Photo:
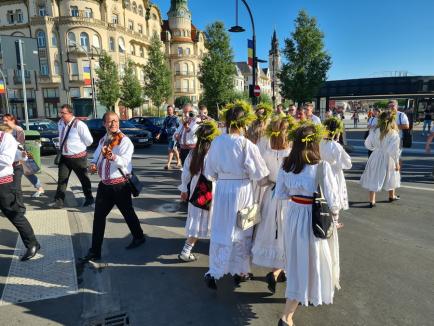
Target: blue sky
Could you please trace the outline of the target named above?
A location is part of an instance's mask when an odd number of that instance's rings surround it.
[[[284,40],[294,29],[294,21],[300,9],[305,9],[311,16],[315,16],[321,29],[324,33],[326,49],[332,55],[333,65],[329,73],[329,80],[370,77],[388,75],[393,71],[407,71],[412,75],[434,75],[434,0],[248,0],[254,14],[257,33],[257,49],[259,58],[268,59],[272,33],[276,27],[281,48],[284,44]],[[229,29],[235,23],[235,0],[189,0],[189,6],[193,16],[193,23],[201,30],[208,24],[221,19]],[[247,12],[240,0],[240,24],[248,31],[238,34],[231,34],[231,40],[237,62],[247,60],[246,39],[251,36],[250,23]],[[154,2],[159,6],[165,20],[170,6],[170,0],[156,0]]]

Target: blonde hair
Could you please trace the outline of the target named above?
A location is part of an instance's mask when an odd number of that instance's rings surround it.
[[[252,124],[248,127],[246,137],[255,144],[264,136],[268,125],[268,120],[266,120],[256,119],[256,120],[252,122]]]
[[[389,111],[385,111],[380,114],[378,120],[378,127],[380,130],[380,140],[383,140],[385,136],[394,130],[397,131],[399,130],[395,121],[396,114],[393,113]]]
[[[13,130],[14,129],[9,126],[3,123],[0,123],[0,131],[7,132],[7,133],[11,133]]]
[[[287,149],[290,143],[288,135],[289,133],[289,129],[293,127],[294,125],[290,123],[290,120],[286,118],[277,118],[272,120],[267,129],[267,133],[270,139],[270,145],[272,149],[277,150]]]

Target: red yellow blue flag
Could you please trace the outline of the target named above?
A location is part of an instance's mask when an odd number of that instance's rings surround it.
[[[0,79],[0,94],[4,94],[5,92],[5,84],[3,79]]]
[[[83,76],[84,84],[87,85],[91,85],[90,68],[91,67],[83,67]]]
[[[248,65],[252,67],[253,67],[253,40],[248,39],[247,42],[248,40]]]

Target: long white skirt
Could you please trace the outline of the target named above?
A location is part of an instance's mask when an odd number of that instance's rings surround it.
[[[334,289],[339,287],[339,247],[337,231],[335,226],[333,236],[329,239],[320,239],[315,237],[312,230],[312,210],[311,205],[298,204],[293,202],[289,202],[286,216],[284,220],[284,236],[287,280],[287,286],[285,296],[288,300],[295,300],[304,305],[308,305],[310,303],[314,305],[329,304],[333,303]]]
[[[253,203],[253,195],[251,182],[247,180],[218,180],[216,186],[213,202],[212,222],[211,231],[209,261],[209,269],[208,273],[216,279],[222,278],[225,274],[244,274],[250,272],[252,228],[244,231],[237,226],[236,221],[236,217],[238,210],[245,208]]]
[[[400,187],[400,172],[395,170],[395,164],[388,154],[380,149],[375,149],[369,158],[364,171],[361,177],[360,182],[361,186],[366,189],[370,191],[377,192],[383,190],[387,191],[395,189]]]
[[[261,222],[256,227],[255,235],[253,243],[252,254],[254,264],[260,266],[271,268],[285,269],[285,266],[283,231],[283,223],[284,211],[287,206],[287,201],[278,200],[273,197],[273,186],[268,186],[266,189],[262,199],[261,210]]]
[[[188,216],[186,222],[185,229],[186,233],[186,237],[192,237],[202,239],[208,239],[210,235],[210,211],[204,210],[197,207],[189,203],[188,206]]]

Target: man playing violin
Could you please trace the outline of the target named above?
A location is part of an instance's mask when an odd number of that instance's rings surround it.
[[[145,237],[138,218],[134,210],[132,203],[131,190],[124,175],[132,174],[132,166],[131,161],[134,150],[134,146],[130,139],[119,130],[119,116],[114,112],[108,112],[104,115],[103,120],[107,133],[100,141],[93,158],[91,166],[89,168],[91,173],[98,173],[101,179],[97,191],[93,224],[92,245],[87,255],[82,259],[83,261],[98,260],[101,258],[101,250],[105,232],[106,218],[115,205],[116,205],[122,214],[134,239],[125,249],[132,249],[142,245],[145,241]]]
[[[195,148],[197,142],[197,138],[195,134],[196,131],[199,127],[198,120],[194,115],[192,111],[193,107],[189,102],[183,106],[182,124],[179,126],[174,135],[175,140],[179,143],[180,147],[180,157],[182,164],[183,164],[190,151]]]

